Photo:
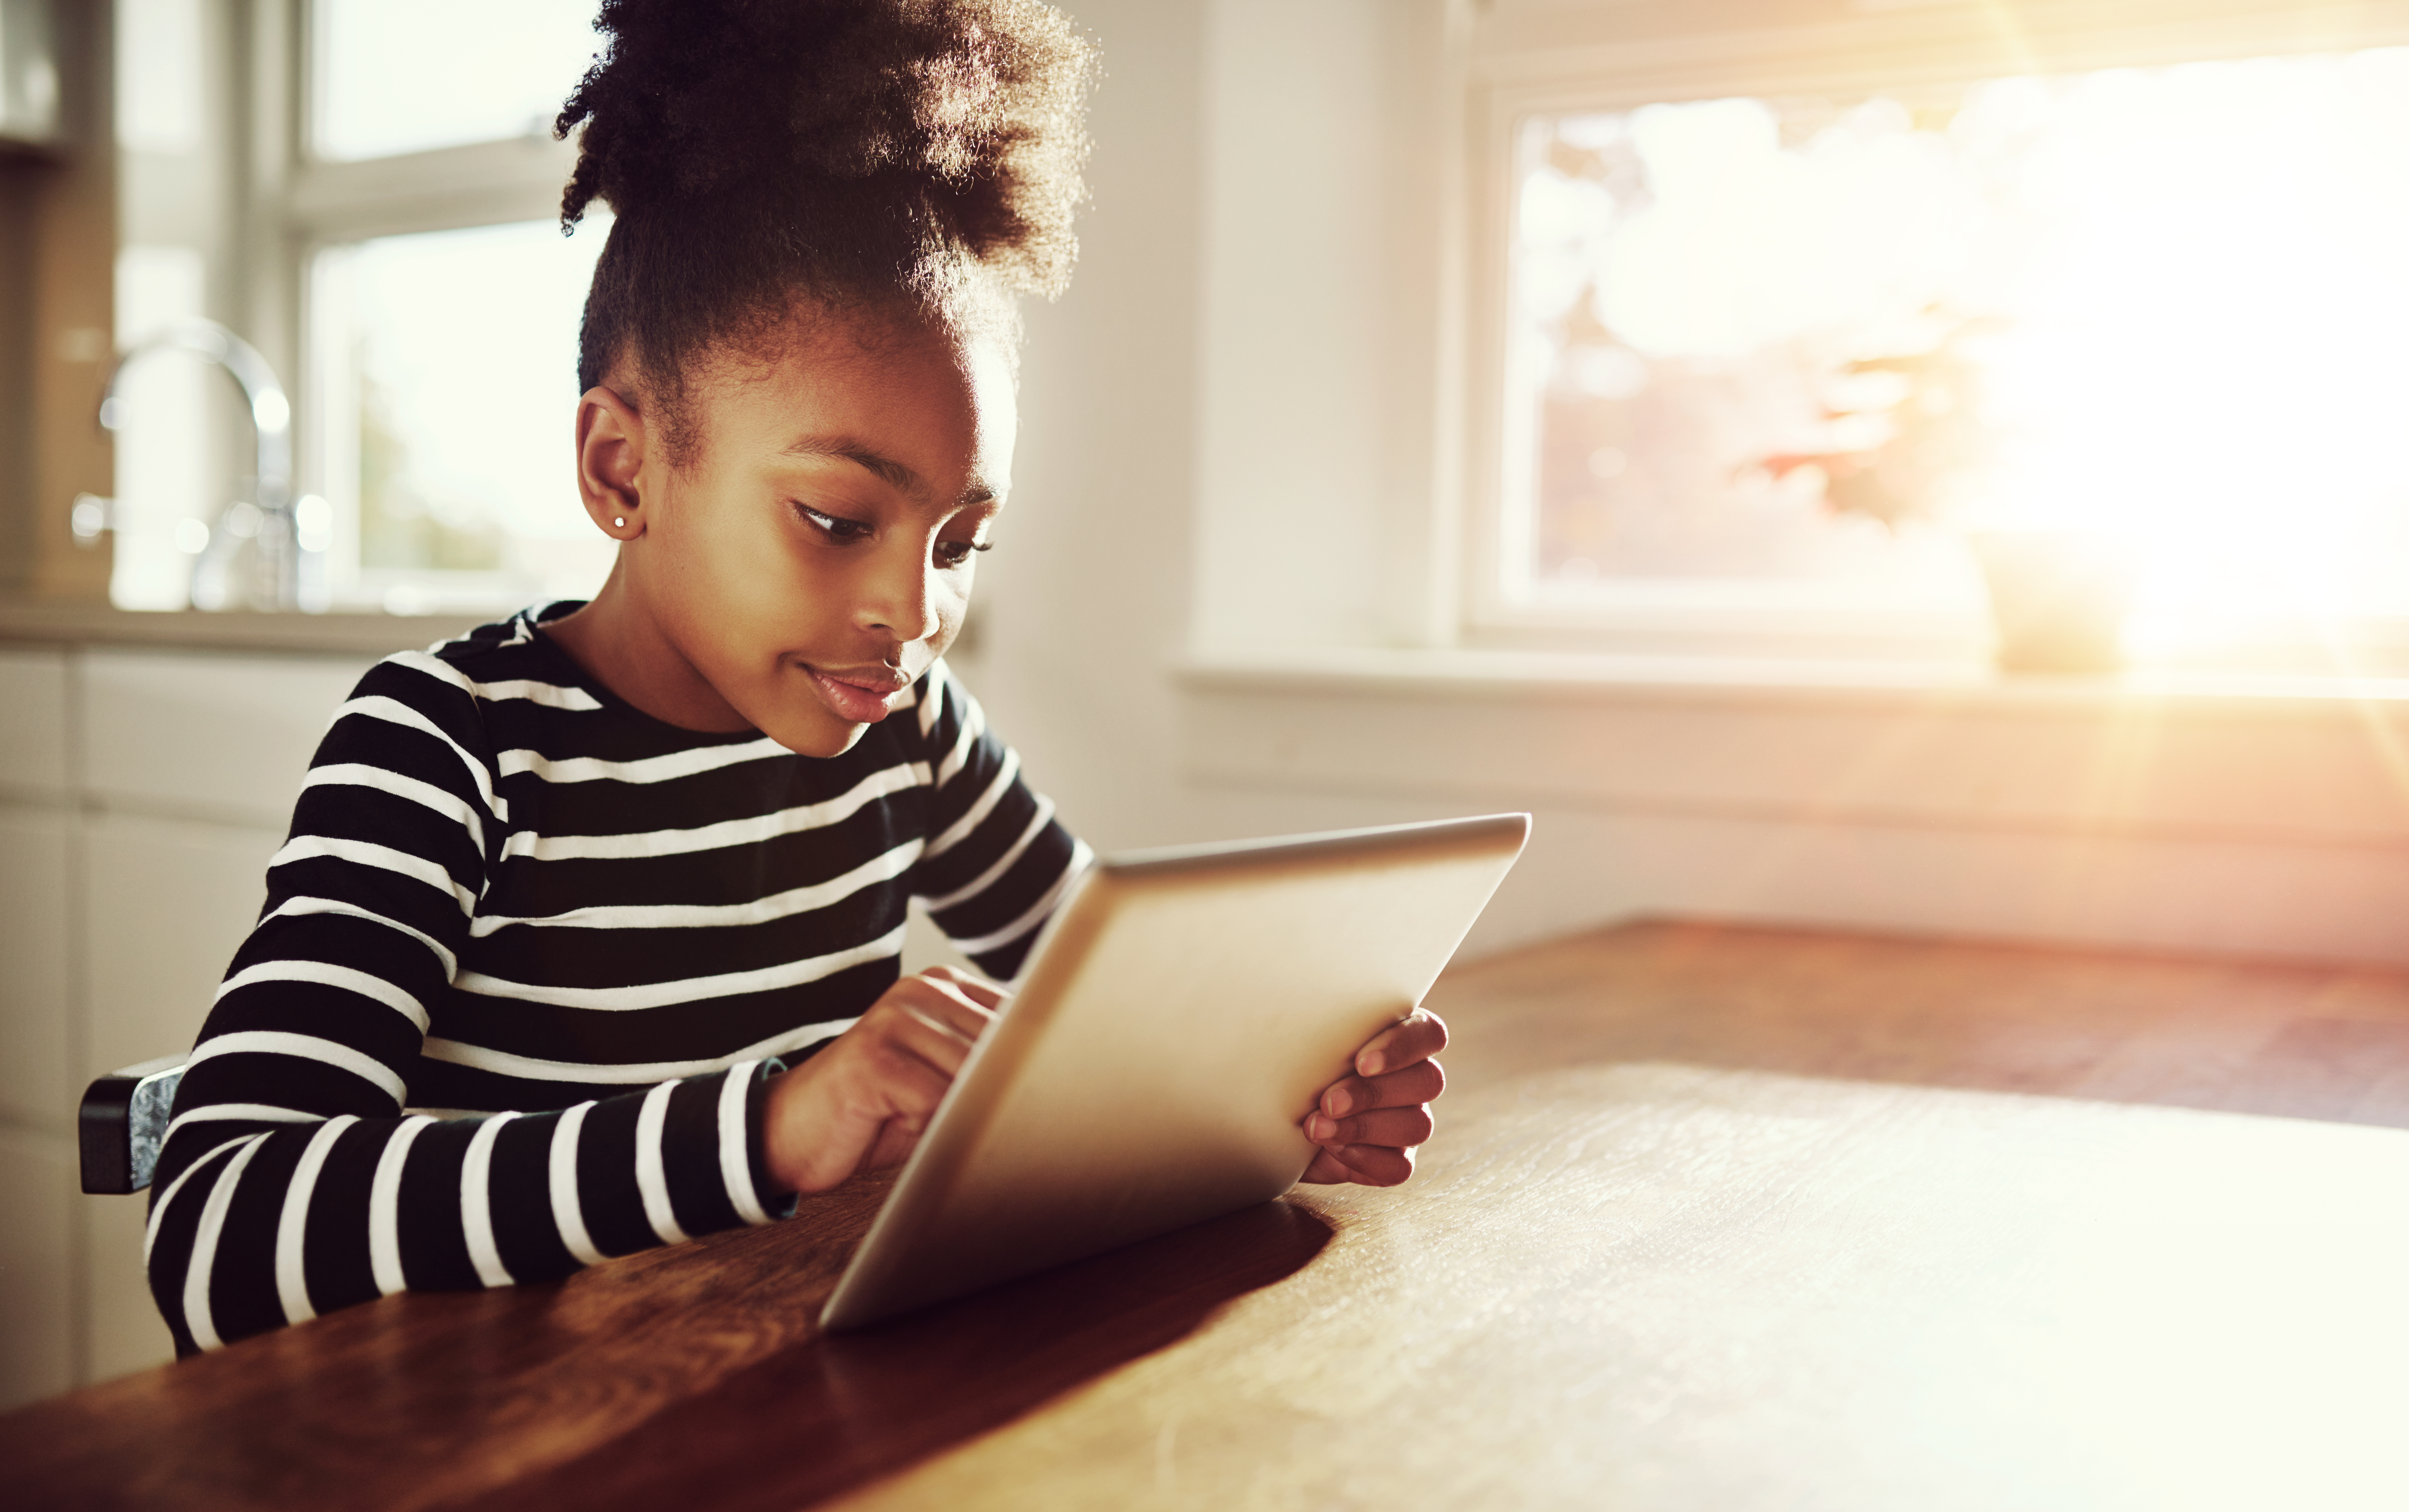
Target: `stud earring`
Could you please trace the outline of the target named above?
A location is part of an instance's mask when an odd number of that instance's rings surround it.
[[[613,524],[615,527],[624,528],[627,523],[625,517],[614,517]]]

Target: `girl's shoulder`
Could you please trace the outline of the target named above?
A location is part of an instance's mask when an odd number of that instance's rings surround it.
[[[527,610],[426,647],[387,655],[366,673],[353,695],[392,698],[427,713],[521,700],[563,710],[598,711],[604,706],[580,668],[536,628],[543,621],[576,606],[554,605]]]
[[[489,764],[496,751],[513,743],[517,727],[546,712],[601,714],[607,707],[578,666],[537,629],[543,620],[574,606],[556,605],[529,610],[428,646],[386,656],[367,670],[334,720],[339,728],[350,715],[363,715],[379,722],[416,727],[441,737],[466,755]]]

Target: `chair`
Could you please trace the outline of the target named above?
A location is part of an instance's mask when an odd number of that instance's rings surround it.
[[[150,1187],[188,1055],[180,1053],[114,1071],[94,1080],[85,1091],[79,1108],[78,1137],[82,1192],[89,1194],[132,1194]]]

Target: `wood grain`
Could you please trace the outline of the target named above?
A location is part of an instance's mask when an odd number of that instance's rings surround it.
[[[394,1297],[0,1418],[0,1449],[14,1505],[416,1508],[472,1504],[493,1492],[495,1505],[655,1505],[709,1492],[709,1505],[753,1505],[769,1490],[789,1506],[860,1482],[1018,1415],[1070,1385],[1178,1338],[1230,1297],[1306,1263],[1331,1232],[1308,1212],[1277,1202],[1040,1275],[883,1329],[831,1339],[819,1334],[815,1318],[889,1185],[858,1182],[787,1222],[610,1262],[553,1287]],[[776,1466],[757,1458],[764,1438],[801,1451]]]
[[[1433,1008],[1462,1022],[1447,1064],[1458,1086],[1566,1064],[1649,1060],[2327,1119],[2409,1129],[2409,972],[2381,969],[2079,952],[1926,939],[1662,922],[1583,936],[1452,971],[1431,997]]]
[[[1406,1189],[1319,1189],[856,1335],[821,1338],[811,1320],[884,1192],[873,1182],[829,1196],[797,1221],[611,1263],[557,1286],[474,1295],[398,1297],[0,1418],[11,1506],[1360,1506],[1931,1507],[2409,1505],[2409,1476],[2385,1456],[2409,1399],[2394,1362],[2409,1353],[2409,974],[2097,956],[1833,934],[1646,924],[1458,969],[1432,999],[1457,1030],[1440,1137]]]

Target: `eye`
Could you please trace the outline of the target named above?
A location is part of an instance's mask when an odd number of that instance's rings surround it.
[[[950,569],[959,567],[967,563],[973,552],[985,552],[991,549],[992,542],[951,540],[939,540],[934,549],[934,558],[940,567]]]
[[[868,539],[876,533],[872,523],[831,515],[796,501],[792,507],[803,519],[835,542],[845,543]]]

